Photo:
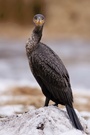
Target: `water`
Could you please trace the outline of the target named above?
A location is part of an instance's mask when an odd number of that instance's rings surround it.
[[[9,87],[7,86],[21,85],[21,86],[23,85],[38,86],[38,84],[36,82],[29,69],[28,61],[26,56],[25,45],[26,40],[13,41],[0,39],[0,90],[4,90],[2,89]],[[58,54],[63,61],[67,68],[70,76],[72,88],[75,90],[77,89],[82,90],[90,90],[90,42],[79,40],[62,40],[58,41],[43,41],[49,46]]]

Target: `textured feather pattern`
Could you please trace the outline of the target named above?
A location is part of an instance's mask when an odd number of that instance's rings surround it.
[[[48,47],[45,45],[41,43],[39,43],[38,47],[34,50],[30,56],[30,63],[31,69],[37,81],[39,80],[37,79],[41,80],[43,84],[46,88],[49,93],[51,93],[51,96],[54,102],[57,101],[57,102],[63,104],[64,106],[67,102],[70,105],[72,105],[73,99],[71,89],[70,83],[68,82],[70,82],[69,78],[68,73],[60,58]],[[39,83],[41,87],[40,81],[39,82]],[[47,96],[49,95],[44,95]],[[43,93],[45,93],[44,91]]]

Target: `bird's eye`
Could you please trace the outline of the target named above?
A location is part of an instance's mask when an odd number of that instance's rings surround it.
[[[43,16],[42,19],[43,20],[44,20]]]
[[[34,19],[37,20],[37,16],[34,16]]]

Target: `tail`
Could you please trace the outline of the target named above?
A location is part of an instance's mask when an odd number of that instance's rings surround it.
[[[73,125],[76,129],[83,130],[83,128],[79,120],[73,107],[71,107],[68,105],[66,105],[66,107],[69,117],[72,122]]]

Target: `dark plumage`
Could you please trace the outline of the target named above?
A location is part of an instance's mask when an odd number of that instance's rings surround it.
[[[38,14],[36,15],[35,15],[33,20],[35,25],[35,27],[30,38],[29,38],[27,43],[26,46],[26,51],[29,62],[30,67],[33,74],[40,86],[44,95],[46,96],[45,106],[48,106],[50,100],[54,101],[56,106],[57,105],[60,104],[65,105],[69,116],[71,120],[73,125],[78,129],[83,130],[83,128],[80,123],[78,118],[73,107],[73,97],[70,82],[69,76],[67,71],[63,63],[59,57],[55,53],[55,52],[46,45],[40,42],[42,36],[42,32],[45,19],[43,15],[39,14]]]

